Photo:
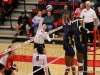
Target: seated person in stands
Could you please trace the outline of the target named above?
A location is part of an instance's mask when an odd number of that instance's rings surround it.
[[[7,13],[10,8],[12,4],[12,0],[2,0],[2,4],[4,7],[5,13]]]
[[[66,14],[70,12],[68,9],[68,6],[66,5],[65,4],[64,9],[61,10],[61,16],[66,13]]]
[[[47,16],[45,16],[43,23],[46,24],[47,28],[47,31],[49,31],[53,29],[54,18],[52,14],[50,13],[52,12],[47,12]]]
[[[27,36],[27,37],[31,36],[29,34],[29,28],[28,30],[29,24],[29,20],[28,16],[25,15],[25,12],[21,12],[21,16],[19,16],[18,20],[18,24],[16,26],[16,34],[13,36],[17,37],[19,33],[18,33],[20,29],[24,29],[25,30],[26,28]]]
[[[37,29],[41,18],[42,18],[41,15],[42,17],[42,12],[40,10],[37,15],[32,19],[33,24],[31,25],[29,29],[33,29],[34,34],[36,34]]]

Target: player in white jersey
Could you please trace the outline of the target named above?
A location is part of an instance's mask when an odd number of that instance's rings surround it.
[[[46,75],[49,75],[48,70],[48,66],[46,66],[44,65],[47,65],[47,57],[44,53],[44,50],[42,45],[40,45],[37,49],[37,53],[34,54],[32,59],[33,67],[34,65],[33,70],[34,71],[42,67],[45,66],[45,70],[45,72],[44,71],[44,68],[43,68],[40,70],[34,73],[33,75],[45,75],[45,73],[46,71],[46,73]]]
[[[4,73],[6,63],[8,56],[7,54],[3,56],[0,60],[0,72],[2,75],[6,75]]]
[[[7,59],[9,55],[8,51],[6,54],[1,57],[0,62],[0,73],[3,75],[5,75],[4,70],[5,72],[5,67]],[[11,45],[9,46],[7,47],[10,48],[13,46]]]
[[[50,42],[51,40],[48,34],[45,30],[46,30],[46,25],[41,23],[43,23],[43,18],[41,18],[38,28],[36,34],[34,38],[34,45],[35,53],[37,51],[37,47],[41,45],[42,45],[44,49],[44,53],[46,53],[44,42],[45,38],[46,39]]]

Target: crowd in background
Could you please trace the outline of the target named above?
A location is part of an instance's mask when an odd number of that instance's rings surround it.
[[[46,24],[47,28],[47,31],[49,31],[53,29],[54,27],[55,29],[54,21],[55,23],[55,17],[53,17],[53,10],[47,10],[45,11],[44,9],[43,11],[39,11],[36,16],[33,17],[32,22],[34,24],[30,25],[28,18],[29,19],[27,15],[26,16],[24,12],[22,12],[20,17],[18,19],[18,23],[16,27],[16,34],[13,36],[17,36],[18,35],[18,31],[21,29],[25,29],[27,33],[28,38],[30,35],[29,34],[29,30],[32,30],[35,36],[36,32],[37,29],[41,18],[44,17],[44,19],[43,23]],[[85,3],[84,2],[88,0],[54,0],[59,3],[61,1],[67,1],[68,3],[68,5],[65,5],[63,10],[62,8],[60,15],[62,16],[64,13],[69,13],[71,16],[72,20],[79,18],[81,12],[85,7]],[[17,7],[18,3],[18,0],[1,0],[1,6],[3,6],[5,11],[5,14],[8,15],[7,13],[10,7],[14,5],[14,7],[18,8]],[[91,3],[91,8],[95,10],[97,12],[99,12],[100,9],[99,8],[100,4],[100,0],[89,0]],[[79,3],[79,7],[77,8],[72,12],[73,11],[69,9],[69,6],[70,2],[74,2],[72,1],[77,2]],[[46,0],[47,2],[48,5],[49,0]],[[14,1],[17,2],[15,6],[14,4],[15,4]],[[45,17],[44,15],[45,13]]]

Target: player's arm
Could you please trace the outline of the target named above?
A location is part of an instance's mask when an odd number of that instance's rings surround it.
[[[11,66],[12,66],[10,61],[9,63],[8,61],[8,66],[11,70]]]
[[[46,54],[44,57],[44,63],[46,75],[49,75],[48,71],[47,59]],[[46,64],[47,66],[45,66]]]
[[[64,24],[63,26],[63,30],[66,36],[68,36],[68,30],[67,32],[68,28],[68,24]]]
[[[77,37],[78,35],[79,37],[79,32],[77,30],[75,26],[76,26],[75,23],[73,23],[71,24],[74,31]]]
[[[18,71],[18,69],[15,64],[13,66],[12,64],[13,60],[10,56],[10,59],[9,57],[7,61],[8,65],[8,66],[10,70],[14,70]]]
[[[97,16],[95,12],[96,11],[93,11],[93,15],[94,21],[94,27],[95,25],[94,29],[97,30],[98,23]]]
[[[44,19],[42,17],[39,23],[39,25],[37,31],[44,29],[42,28],[42,24]]]
[[[51,38],[50,38],[49,34],[46,33],[46,37],[49,42],[51,42]]]

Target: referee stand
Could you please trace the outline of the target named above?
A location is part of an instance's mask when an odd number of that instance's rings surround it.
[[[87,38],[87,31],[85,29],[84,33],[84,37],[83,35],[84,39],[83,38],[84,42],[84,46],[85,48],[84,57],[84,74],[82,75],[96,75],[95,72],[96,72],[95,68],[96,64],[95,62],[96,58],[96,49],[97,51],[96,46],[96,31],[98,30],[91,31],[90,30],[88,34],[93,34],[94,36],[94,42],[92,43],[88,43]],[[93,55],[93,61],[92,59],[93,63],[93,66],[92,64],[93,69],[93,70],[94,71],[89,73],[87,69],[88,63],[87,64],[88,60],[88,55]],[[87,46],[93,46],[94,48],[94,50],[93,51],[89,50],[87,50]],[[88,52],[93,52],[93,54],[88,54]]]

